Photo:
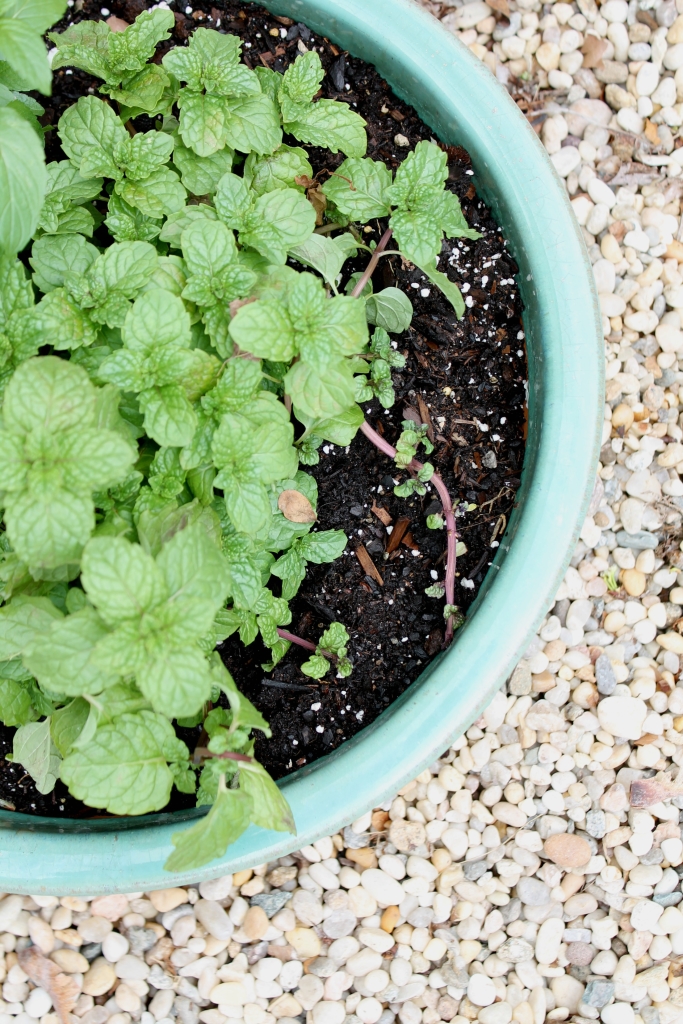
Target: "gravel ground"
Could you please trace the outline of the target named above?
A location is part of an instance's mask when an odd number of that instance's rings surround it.
[[[0,903],[0,1024],[68,1024],[69,1012],[85,1024],[225,1024],[232,1019],[257,1024],[406,1024],[601,1021],[605,1024],[672,1024],[683,1019],[683,847],[679,823],[683,786],[675,781],[683,758],[683,685],[677,685],[683,644],[683,560],[681,540],[683,441],[678,353],[683,351],[683,229],[681,224],[683,89],[683,0],[612,0],[540,5],[536,0],[505,1],[426,5],[507,84],[533,122],[569,192],[589,249],[602,302],[608,379],[602,454],[592,508],[555,605],[505,689],[449,752],[390,801],[342,831],[275,863],[192,887],[92,899],[5,896]]]

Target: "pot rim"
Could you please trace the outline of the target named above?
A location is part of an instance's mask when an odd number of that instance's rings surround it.
[[[162,870],[177,827],[203,813],[196,810],[93,822],[42,818],[0,810],[0,885],[7,892],[63,895],[143,891],[205,880],[272,860],[336,831],[394,793],[430,764],[483,710],[521,656],[563,578],[590,501],[602,431],[604,374],[601,318],[588,254],[564,189],[533,130],[505,90],[475,56],[412,0],[261,0],[272,13],[293,17],[375,66],[399,96],[411,104],[444,142],[462,145],[472,157],[478,191],[492,207],[520,268],[518,282],[522,295],[529,370],[529,431],[518,504],[476,601],[452,648],[433,660],[419,678],[375,722],[327,756],[281,781],[281,787],[292,807],[298,830],[296,837],[251,826],[225,856],[191,872],[171,873]]]

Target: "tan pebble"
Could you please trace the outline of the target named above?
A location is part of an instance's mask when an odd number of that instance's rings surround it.
[[[53,952],[50,957],[64,972],[69,974],[78,973],[85,973],[89,968],[89,962],[81,953],[73,949],[61,948]]]
[[[543,649],[550,662],[557,661],[566,653],[567,645],[560,638],[547,643]]]
[[[297,875],[297,868],[294,866],[279,866],[273,869],[267,876],[267,880],[274,888],[278,888],[284,883],[296,879]]]
[[[88,910],[88,903],[80,897],[67,896],[60,899],[60,906],[61,906],[75,912],[82,913]]]
[[[106,24],[108,25],[112,32],[123,32],[129,27],[129,23],[122,19],[112,15],[106,19]]]
[[[297,1000],[289,993],[285,993],[268,1004],[268,1013],[277,1019],[284,1017],[288,1018],[295,1017],[302,1013],[303,1008]]]
[[[572,872],[568,872],[561,881],[560,886],[566,900],[569,898],[580,890],[584,884],[585,878],[583,875]]]
[[[388,906],[383,913],[380,922],[380,928],[390,934],[394,931],[397,923],[400,919],[400,912],[398,906]]]
[[[268,929],[269,925],[268,917],[262,907],[256,906],[252,906],[248,910],[242,925],[242,929],[247,937],[249,942],[257,941],[261,939]]]
[[[570,964],[578,966],[588,966],[592,961],[596,954],[596,948],[586,942],[578,941],[567,944],[566,957]]]
[[[668,244],[665,255],[666,260],[672,258],[677,260],[679,263],[683,261],[683,243],[675,239],[670,243]]]
[[[30,916],[28,920],[28,931],[32,942],[43,954],[48,955],[53,951],[55,944],[55,940],[53,931],[50,925],[42,918],[38,916]]]
[[[596,706],[599,700],[599,694],[596,687],[591,682],[585,681],[579,684],[572,692],[572,701],[582,708],[588,709]]]
[[[265,886],[263,877],[257,876],[251,879],[240,887],[240,894],[244,897],[249,898],[264,891]]]
[[[466,964],[470,963],[477,957],[483,947],[480,942],[476,940],[461,940],[459,946],[460,956],[463,958]]]
[[[141,1006],[141,998],[127,983],[123,982],[118,985],[115,994],[115,1001],[117,1005],[124,1013],[137,1014]]]
[[[556,864],[569,868],[581,867],[589,861],[591,856],[591,849],[589,843],[579,835],[567,833],[558,833],[548,838],[544,844],[544,851],[547,857]]]
[[[108,962],[105,958],[99,957],[93,961],[84,977],[82,990],[84,994],[95,997],[103,995],[112,989],[116,984],[118,979],[113,965]]]
[[[242,871],[234,873],[233,878],[233,885],[239,888],[241,886],[250,880],[253,874],[252,869],[247,869]]]
[[[656,637],[657,642],[666,650],[671,651],[676,654],[683,654],[683,636],[674,632],[667,632]]]
[[[113,922],[120,920],[129,911],[129,902],[125,895],[118,894],[101,897],[94,899],[90,906],[90,915],[103,917]]]
[[[241,982],[233,981],[222,983],[216,986],[210,991],[210,1000],[218,1005],[235,1006],[243,1006],[249,1001],[248,994],[244,986]]]
[[[516,1024],[535,1024],[535,1017],[531,1006],[528,1001],[523,1001],[514,1008],[512,1019]]]
[[[319,956],[321,949],[321,941],[317,934],[312,929],[299,927],[285,933],[285,937],[287,941],[295,950],[300,957],[305,958]]]
[[[150,892],[148,895],[150,901],[158,913],[165,913],[180,906],[188,901],[188,895],[186,889],[178,887],[166,889]]]
[[[556,677],[552,675],[549,671],[545,670],[543,672],[533,675],[532,676],[532,691],[537,693],[546,692],[554,687],[557,682]]]
[[[82,945],[83,940],[79,933],[74,929],[54,930],[54,932],[55,939],[63,943],[68,946],[79,947]]]
[[[643,594],[647,585],[647,579],[644,573],[636,569],[624,569],[621,574],[621,581],[624,588],[629,595],[638,597]]]
[[[425,827],[419,822],[415,822],[399,819],[392,821],[389,831],[389,840],[400,852],[409,853],[425,843],[426,836]]]
[[[452,855],[448,850],[441,848],[436,848],[433,853],[431,859],[432,862],[438,871],[441,872],[451,865],[452,861]]]
[[[593,665],[587,665],[578,669],[575,673],[577,677],[583,681],[595,682],[595,673]]]
[[[377,868],[377,858],[374,850],[368,847],[364,847],[359,849],[348,849],[344,852],[346,858],[358,864],[364,869],[373,868]]]
[[[634,421],[634,413],[632,408],[628,405],[620,402],[612,412],[612,425],[616,428],[623,427],[626,431],[630,428]]]

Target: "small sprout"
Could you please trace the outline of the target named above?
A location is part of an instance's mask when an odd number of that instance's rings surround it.
[[[443,529],[444,527],[444,520],[442,514],[431,514],[426,518],[427,527],[432,530]]]
[[[612,566],[601,575],[606,585],[609,592],[617,591],[620,587],[620,585],[617,579],[618,570],[618,566]]]
[[[321,679],[330,668],[332,660],[336,662],[337,678],[344,678],[351,675],[353,665],[347,657],[347,646],[349,639],[349,635],[345,627],[340,622],[334,622],[324,631],[312,657],[302,664],[301,671],[310,678]]]
[[[461,627],[465,621],[465,617],[462,613],[457,605],[446,604],[443,611],[444,619],[448,620],[452,615],[453,619],[453,628],[456,629]]]
[[[424,592],[427,596],[432,597],[439,599],[443,598],[445,591],[445,586],[441,583],[435,583],[427,587]]]

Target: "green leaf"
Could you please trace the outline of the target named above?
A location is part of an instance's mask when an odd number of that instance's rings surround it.
[[[186,191],[176,174],[170,168],[160,167],[143,179],[135,180],[126,179],[116,184],[116,191],[126,203],[139,210],[146,217],[158,219],[180,211],[184,206],[186,198]]]
[[[303,417],[319,419],[334,417],[343,413],[356,403],[351,366],[343,360],[331,360],[322,373],[309,363],[301,362],[292,365],[285,378],[285,390],[291,397],[298,415],[299,409]]]
[[[237,840],[249,825],[252,806],[251,797],[239,790],[229,790],[225,785],[224,776],[221,776],[216,799],[208,814],[199,822],[190,828],[173,834],[172,841],[175,849],[164,865],[165,869],[170,872],[185,872],[195,869],[212,860],[223,856],[230,845]]]
[[[179,141],[174,147],[173,161],[181,176],[182,183],[189,192],[196,196],[213,195],[222,176],[231,170],[234,157],[233,152],[228,146],[209,156],[199,158],[195,152]]]
[[[25,683],[20,682],[13,679],[0,678],[0,721],[9,727],[26,725],[37,717],[33,707],[30,692]]]
[[[323,99],[297,112],[295,119],[285,121],[285,129],[296,138],[312,145],[324,147],[335,153],[341,151],[351,157],[363,157],[367,148],[366,122],[360,115],[351,110],[347,103]]]
[[[274,103],[267,95],[259,93],[243,98],[230,101],[225,127],[226,141],[232,148],[244,153],[255,152],[261,154],[273,153],[282,143],[282,132]]]
[[[60,222],[65,223],[64,218],[70,213],[77,212],[72,209],[75,204],[81,204],[98,196],[102,188],[102,179],[84,179],[74,165],[68,160],[50,163],[46,168],[48,179],[44,204],[39,217],[38,226],[46,232],[54,233],[60,230]],[[78,211],[83,214],[88,211]]]
[[[46,293],[63,286],[69,274],[84,274],[99,254],[99,251],[80,234],[72,235],[46,235],[34,242],[29,262],[34,271],[33,278],[36,287]]]
[[[223,97],[191,92],[186,89],[181,91],[178,101],[180,109],[180,133],[183,143],[196,154],[201,157],[208,157],[225,148],[228,141],[227,125],[228,115],[227,100]]]
[[[352,407],[335,417],[323,419],[307,418],[303,420],[308,431],[323,440],[331,441],[332,443],[344,448],[350,444],[364,420],[364,413],[355,403]]]
[[[71,25],[62,33],[51,33],[49,38],[55,43],[57,50],[52,59],[52,66],[55,70],[64,66],[73,65],[101,78],[106,78],[110,72],[108,57],[108,41],[111,31],[105,21],[84,21]]]
[[[34,232],[37,224],[46,184],[46,174],[42,147],[33,129],[16,110],[6,107],[0,107],[0,252],[14,254],[24,247]]]
[[[253,200],[243,179],[237,175],[229,172],[224,175],[219,181],[215,198],[216,209],[221,220],[231,228],[241,229],[244,225],[246,216],[251,209]]]
[[[61,777],[73,795],[92,807],[104,808],[114,815],[139,815],[163,808],[168,802],[173,782],[173,775],[166,760],[179,761],[189,756],[187,749],[176,737],[173,728],[167,718],[160,714],[149,711],[140,711],[136,714],[123,714],[110,723],[99,728],[85,748],[73,750],[61,763]]]
[[[244,180],[249,189],[258,196],[282,188],[297,188],[303,192],[304,186],[297,182],[297,178],[312,179],[313,171],[305,150],[299,147],[291,147],[283,143],[274,153],[267,155],[250,154],[245,161],[244,170]]]
[[[261,358],[265,358],[277,361],[289,362],[295,354],[294,343],[294,333],[291,321],[280,302],[269,300],[260,300],[241,307],[231,321],[229,327],[230,337],[241,349]]]
[[[184,649],[166,649],[153,659],[149,659],[137,674],[137,683],[143,694],[157,711],[174,718],[185,717],[195,714],[211,696],[211,678],[206,657],[196,648],[188,647]]]
[[[226,600],[229,587],[228,567],[224,555],[200,525],[191,525],[175,534],[164,546],[156,561],[165,579],[171,601],[198,599],[213,602],[216,612]]]
[[[109,200],[105,223],[110,233],[117,242],[132,241],[151,241],[159,235],[161,222],[144,216],[139,210],[129,206],[117,193],[112,193]]]
[[[347,543],[347,538],[342,530],[328,530],[320,532],[311,533],[301,539],[299,546],[299,551],[306,560],[315,564],[321,564],[334,561],[342,555]]]
[[[94,96],[81,96],[76,104],[68,108],[59,120],[58,133],[65,153],[78,167],[83,178],[102,177],[117,178],[121,177],[114,154],[117,147],[125,144],[129,136],[120,119],[106,103]]]
[[[47,597],[30,597],[21,596],[13,598],[10,603],[0,608],[0,660],[4,662],[19,658],[23,651],[33,641],[49,630],[55,620],[62,618],[62,614]]]
[[[344,245],[339,245],[337,239],[313,233],[308,240],[289,249],[289,255],[305,266],[310,267],[320,273],[331,286],[336,287],[337,279],[346,260],[350,254]]]
[[[163,386],[146,389],[139,394],[140,407],[144,414],[144,423],[147,434],[160,445],[183,447],[191,442],[197,427],[197,416],[182,387],[175,384],[168,384]]]
[[[261,827],[296,834],[296,828],[290,807],[286,800],[264,767],[258,761],[251,761],[240,764],[240,788],[250,796],[252,801],[251,821]]]
[[[43,345],[48,344],[59,350],[75,350],[84,346],[88,347],[96,341],[98,333],[97,327],[86,313],[80,309],[78,303],[71,299],[66,289],[59,287],[51,289],[34,308],[21,324],[22,343],[29,345],[34,353]]]
[[[21,77],[23,88],[37,89],[49,96],[51,83],[51,74],[45,45],[40,37],[52,23],[60,18],[65,8],[65,4],[52,2],[30,3],[11,2],[7,0],[0,8],[0,57],[7,62],[16,74]]]
[[[128,312],[122,333],[124,346],[132,351],[147,355],[157,352],[161,348],[168,347],[174,349],[188,348],[190,344],[190,319],[181,300],[158,288],[152,288],[138,297]]]
[[[112,66],[123,71],[139,71],[154,54],[157,44],[168,37],[175,24],[172,12],[162,7],[149,11],[144,11],[136,18],[135,22],[122,32],[113,32],[108,38],[108,46],[109,56]]]
[[[79,697],[84,694],[97,694],[117,681],[117,674],[107,674],[92,658],[93,649],[98,641],[108,633],[105,626],[91,607],[86,606],[80,611],[54,622],[50,630],[35,639],[26,647],[23,657],[24,664],[46,690],[68,696]]]
[[[30,723],[17,729],[13,742],[13,761],[22,765],[31,776],[39,793],[47,794],[53,791],[60,769],[60,758],[59,753],[51,738],[49,717],[41,722]]]
[[[316,217],[314,208],[301,193],[293,189],[277,189],[258,198],[247,217],[243,228],[240,232],[240,243],[253,247],[273,263],[285,264],[287,256],[287,250],[306,241],[312,234],[315,227]]]
[[[368,322],[392,333],[400,333],[409,327],[413,316],[413,308],[410,300],[405,293],[394,287],[390,287],[369,297],[366,302],[366,314]]]
[[[289,66],[283,77],[280,91],[282,96],[287,96],[293,103],[310,103],[318,91],[325,73],[318,53],[314,49],[297,57],[293,64]]]
[[[54,712],[51,717],[51,734],[53,742],[62,758],[66,757],[82,732],[90,715],[90,704],[84,699],[79,697],[60,709]]]
[[[397,205],[403,201],[403,197],[419,187],[430,186],[441,190],[448,176],[447,159],[447,154],[434,143],[426,141],[420,141],[415,148],[403,161],[396,172],[394,185],[391,194],[391,201]]]
[[[140,547],[121,538],[95,538],[90,541],[83,553],[81,578],[85,591],[96,607],[101,618],[111,627],[130,619],[135,620],[168,598],[168,589],[161,572],[153,558]]]
[[[69,562],[77,562],[83,547],[95,526],[94,509],[92,500],[55,487],[44,496],[34,495],[26,491],[6,498],[5,523],[15,551],[24,562],[36,568],[54,568]]]
[[[240,727],[247,730],[258,729],[268,738],[273,735],[267,723],[261,714],[254,706],[238,689],[231,675],[222,662],[219,655],[215,653],[211,656],[212,678],[215,685],[219,686],[227,697],[232,713],[232,728]]]
[[[346,159],[327,181],[322,190],[327,197],[344,214],[356,221],[367,223],[371,218],[385,217],[391,212],[387,191],[392,182],[391,171],[384,163],[376,161],[351,157]]]
[[[402,254],[411,262],[417,265],[423,265],[433,263],[440,252],[443,235],[442,228],[430,209],[426,211],[417,210],[397,210],[392,214],[390,225]]]
[[[445,296],[454,308],[458,319],[461,319],[465,311],[465,304],[461,291],[455,283],[451,282],[447,275],[437,270],[435,260],[430,264],[419,266],[419,268],[425,275]]]

